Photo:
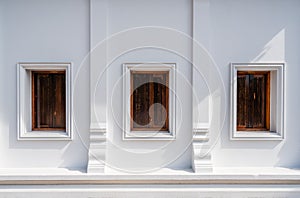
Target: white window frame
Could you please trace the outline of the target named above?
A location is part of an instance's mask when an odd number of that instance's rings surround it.
[[[285,63],[231,63],[231,131],[230,136],[231,140],[283,140],[285,135],[285,126],[284,128],[285,120]],[[270,71],[270,129],[269,131],[237,131],[237,71]]]
[[[175,79],[176,75],[175,73],[176,67],[176,63],[124,63],[123,66],[124,77],[123,80],[123,93],[124,103],[123,111],[124,119],[123,140],[176,140],[176,114],[175,116],[176,100],[175,96],[176,90],[176,83]],[[131,71],[168,71],[169,73],[169,113],[169,131],[131,131],[130,126],[131,117],[130,116],[130,91],[131,89],[130,85]]]
[[[72,140],[71,107],[72,107],[71,90],[71,67],[72,63],[18,63],[17,89],[17,101],[18,131],[18,140]],[[32,130],[32,82],[32,71],[65,71],[66,79],[66,131],[38,131]]]

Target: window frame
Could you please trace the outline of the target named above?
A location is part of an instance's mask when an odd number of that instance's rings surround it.
[[[176,102],[175,98],[176,88],[175,77],[176,63],[123,63],[123,70],[124,74],[123,79],[123,96],[124,100],[123,113],[124,117],[123,140],[176,140],[176,132],[175,128],[176,120],[175,112]],[[168,131],[143,130],[131,130],[131,71],[144,72],[156,72],[167,71],[169,75],[168,90],[168,96],[169,94],[168,100],[169,104],[168,113]]]
[[[231,63],[231,122],[230,139],[233,140],[284,140],[285,107],[285,63]],[[237,78],[238,72],[242,72],[270,72],[270,110],[269,115],[270,128],[268,131],[264,130],[248,130],[238,131],[237,128]]]
[[[17,97],[18,113],[17,111],[18,119],[18,134],[17,139],[20,140],[72,140],[72,129],[71,118],[72,114],[71,109],[72,105],[71,92],[71,69],[72,63],[68,62],[64,63],[18,63],[17,90],[18,95]],[[65,94],[66,102],[65,112],[66,120],[66,130],[55,130],[57,129],[49,130],[33,130],[32,123],[32,112],[33,108],[32,103],[32,73],[37,71],[45,71],[49,72],[54,71],[64,71],[65,73],[66,90]]]

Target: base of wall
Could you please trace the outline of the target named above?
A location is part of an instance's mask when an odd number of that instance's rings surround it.
[[[195,173],[213,173],[213,167],[211,159],[211,155],[209,154],[206,155],[202,157],[196,156],[194,156],[193,164],[192,167]]]
[[[4,197],[11,198],[16,197],[20,198],[61,197],[83,198],[120,197],[141,197],[145,198],[160,197],[220,197],[224,198],[257,197],[271,198],[300,197],[300,170],[280,168],[222,168],[214,167],[213,173],[195,173],[191,170],[186,170],[176,171],[168,169],[162,169],[156,172],[144,174],[108,173],[96,174],[86,173],[85,171],[62,169],[0,169],[0,197]]]
[[[103,197],[126,198],[128,197],[133,198],[159,198],[164,197],[169,198],[180,197],[189,198],[193,197],[202,198],[211,198],[215,197],[230,198],[253,197],[275,198],[298,198],[300,195],[300,185],[285,186],[283,185],[276,186],[260,185],[253,186],[245,185],[213,185],[215,186],[207,185],[156,185],[151,185],[85,185],[26,185],[18,186],[20,185],[8,186],[0,186],[0,196],[8,198],[54,198],[52,197],[61,198],[69,197],[76,198],[99,198]]]

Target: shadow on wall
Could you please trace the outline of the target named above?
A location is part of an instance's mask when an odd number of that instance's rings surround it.
[[[299,154],[300,150],[299,142],[300,136],[296,127],[297,120],[296,115],[300,115],[300,109],[296,107],[299,100],[299,90],[297,86],[293,87],[297,81],[297,76],[299,73],[299,53],[299,40],[298,36],[300,31],[299,25],[297,19],[300,18],[298,10],[299,2],[295,1],[286,1],[276,0],[271,2],[266,0],[253,2],[249,0],[239,1],[232,0],[224,2],[216,1],[211,1],[210,7],[211,25],[213,38],[211,52],[222,73],[226,74],[223,77],[227,94],[227,114],[225,122],[220,138],[222,151],[215,151],[215,157],[221,165],[235,166],[239,165],[244,166],[275,166],[298,167],[300,166]],[[230,141],[229,137],[230,133],[230,71],[229,64],[227,64],[233,62],[286,62],[286,132],[286,139],[282,141]],[[226,154],[231,161],[226,159]]]
[[[300,4],[299,0],[297,5],[290,4],[284,12],[292,20],[286,21],[284,42],[285,44],[285,50],[284,52],[286,64],[286,80],[285,89],[286,93],[285,104],[286,117],[285,122],[285,141],[283,146],[278,154],[278,161],[276,165],[279,166],[293,168],[300,168],[300,143],[299,123],[300,107],[299,109],[300,93],[299,85],[300,63],[299,53],[300,51],[300,37],[299,39],[300,31],[299,21],[300,15],[299,10]]]
[[[18,134],[16,113],[12,113],[12,109],[16,112],[17,97],[12,95],[6,98],[16,98],[13,100],[8,100],[5,106],[8,111],[9,107],[11,113],[7,114],[7,118],[9,123],[8,135],[9,141],[9,148],[11,153],[9,156],[10,160],[8,160],[10,164],[5,166],[20,168],[24,168],[28,167],[41,168],[48,167],[55,168],[59,167],[70,168],[70,164],[75,164],[70,169],[84,169],[87,163],[87,158],[89,134],[89,119],[81,119],[82,116],[87,117],[89,116],[89,97],[79,97],[79,95],[83,95],[87,96],[89,95],[87,87],[89,86],[89,81],[83,79],[88,79],[89,69],[87,66],[83,66],[73,82],[73,108],[73,120],[73,141],[46,141],[23,140],[21,141],[17,140],[17,132]],[[6,73],[9,73],[8,78],[13,75],[16,76],[16,67],[4,67],[10,70]],[[24,163],[14,163],[17,161],[21,161]],[[74,163],[74,161],[79,161],[82,163]],[[81,132],[85,130],[85,134]],[[15,93],[7,93],[10,94],[17,94]],[[9,112],[5,110],[4,112]]]
[[[56,0],[50,2],[46,1],[33,1],[24,2],[20,1],[0,1],[0,22],[0,38],[1,42],[0,51],[0,65],[1,71],[0,76],[0,122],[1,126],[0,137],[0,167],[6,168],[47,167],[55,168],[62,167],[86,166],[87,160],[87,150],[83,148],[85,143],[88,142],[88,130],[89,126],[88,119],[82,119],[89,116],[88,78],[89,72],[84,73],[84,79],[81,79],[79,91],[81,96],[76,98],[81,117],[76,119],[81,121],[78,127],[79,132],[74,129],[74,140],[70,142],[68,141],[17,141],[17,95],[16,88],[17,76],[16,63],[21,61],[36,62],[62,62],[73,61],[73,73],[75,74],[83,58],[89,52],[89,2],[84,0],[66,0],[62,1]],[[83,139],[79,139],[79,134]],[[32,31],[23,31],[28,29]]]
[[[74,164],[70,169],[84,169],[87,163],[87,155],[89,144],[89,119],[82,119],[82,117],[89,117],[89,97],[80,97],[80,95],[88,96],[89,94],[87,87],[89,86],[89,81],[87,81],[89,74],[89,68],[87,64],[81,66],[80,70],[73,80],[73,112],[73,141],[30,141],[26,140],[18,141],[17,136],[18,130],[16,125],[17,121],[15,115],[17,114],[10,114],[9,121],[9,149],[13,151],[20,150],[17,152],[22,152],[22,156],[18,153],[11,156],[18,158],[18,159],[23,158],[24,163],[22,164],[18,163],[11,166],[12,167],[26,168],[27,167],[50,167],[55,168],[57,167],[70,168],[70,164]],[[5,106],[16,106],[16,99],[8,101],[10,104]],[[81,161],[81,164],[77,163],[75,164],[74,161]],[[10,72],[16,73],[16,69]],[[12,163],[16,159],[11,159]],[[17,98],[15,97],[7,97],[10,98]]]
[[[1,162],[0,167],[26,167],[26,164],[34,164],[34,166],[39,166],[39,164],[43,164],[43,158],[47,158],[47,160],[52,157],[47,154],[47,150],[54,148],[58,150],[62,149],[66,146],[66,142],[47,142],[47,143],[39,141],[17,141],[17,119],[16,115],[17,109],[17,105],[16,78],[16,65],[6,65],[1,67],[1,71],[5,74],[0,78],[1,80],[0,84],[4,86],[1,86],[1,90],[6,90],[5,93],[0,95],[7,97],[1,97],[1,101],[0,101],[2,109],[1,110],[1,139],[3,145],[8,145],[6,148],[9,148],[9,152],[4,148],[0,151],[7,153],[6,155],[2,154],[2,155],[6,160]],[[45,150],[45,154],[41,152],[35,153],[32,151],[38,151],[41,150]],[[12,88],[5,87],[5,83],[6,84],[9,84]],[[22,155],[16,150],[22,149]],[[28,160],[32,158],[32,161]],[[52,166],[48,164],[47,166]],[[4,91],[0,92],[4,93]],[[18,163],[15,162],[18,161]]]

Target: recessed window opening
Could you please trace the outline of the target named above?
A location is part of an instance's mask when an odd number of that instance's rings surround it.
[[[60,130],[64,131],[66,128],[66,90],[65,75],[65,71],[33,71],[32,74],[32,130],[36,130],[40,131],[47,130]]]
[[[130,126],[132,131],[168,131],[169,129],[169,71],[131,71],[131,95],[130,99],[131,120]]]
[[[270,72],[266,71],[238,71],[237,78],[237,131],[268,131],[270,128]]]

